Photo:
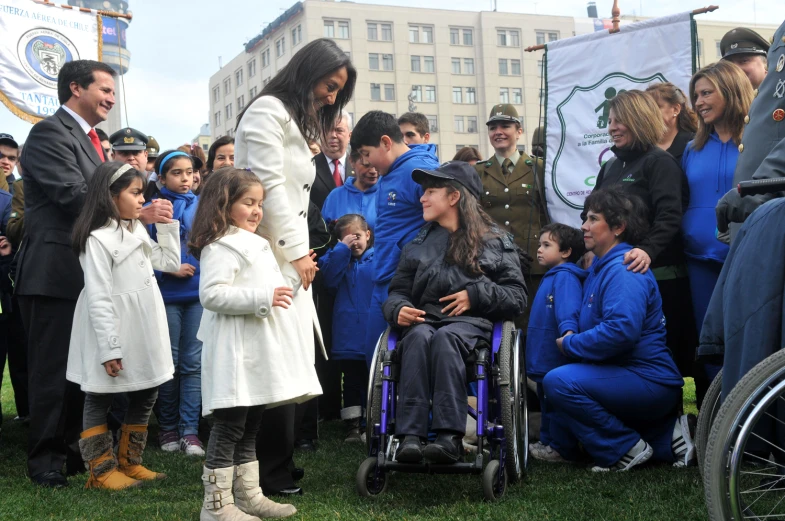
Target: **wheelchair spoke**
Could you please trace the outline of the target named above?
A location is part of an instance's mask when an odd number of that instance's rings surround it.
[[[766,439],[754,432],[750,433],[760,440],[766,443],[772,447],[783,453],[785,453],[785,449],[783,449],[774,443]],[[785,466],[775,462],[771,462],[770,460],[766,460],[764,461],[768,461],[771,463],[782,467],[785,468]]]
[[[776,461],[772,461],[750,452],[744,451],[744,455],[751,458],[754,458],[763,462],[768,465],[778,466],[784,469],[785,469],[785,465],[777,463]],[[762,469],[760,470],[764,470],[766,469]]]

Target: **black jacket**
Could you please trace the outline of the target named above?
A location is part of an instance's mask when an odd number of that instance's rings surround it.
[[[389,286],[389,296],[383,307],[385,320],[396,328],[399,310],[406,305],[426,312],[425,322],[468,322],[490,332],[493,322],[504,320],[512,320],[523,314],[527,301],[527,291],[521,270],[518,250],[509,234],[497,230],[502,236],[489,236],[480,258],[480,265],[484,274],[478,277],[469,276],[462,268],[446,262],[444,257],[448,248],[450,233],[435,223],[427,223],[413,241],[404,247],[396,272]],[[440,298],[465,290],[469,293],[471,309],[462,315],[449,318],[440,311],[450,302],[438,302]]]
[[[311,191],[310,200],[321,210],[326,199],[330,192],[336,188],[335,182],[333,178],[333,170],[329,164],[324,153],[318,153],[313,159],[316,170],[316,174]],[[354,175],[352,167],[348,160],[348,149],[347,151],[345,169],[345,180]]]
[[[635,246],[645,251],[652,260],[652,268],[682,264],[685,260],[680,232],[683,210],[689,203],[689,189],[686,176],[677,162],[671,154],[655,146],[645,151],[638,149],[620,149],[615,146],[611,148],[617,159],[605,163],[598,174],[595,189],[618,185],[627,193],[640,197],[648,207],[650,228],[646,237]],[[581,218],[585,220],[585,209]]]
[[[684,151],[688,143],[693,139],[695,135],[693,132],[685,131],[679,131],[667,151],[669,153],[674,157],[679,165],[681,165]]]

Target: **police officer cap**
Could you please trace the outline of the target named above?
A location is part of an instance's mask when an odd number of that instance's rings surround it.
[[[156,139],[152,136],[148,136],[147,149],[148,154],[148,158],[153,159],[157,158],[159,154],[160,147]]]
[[[442,179],[453,180],[464,186],[467,190],[479,200],[481,198],[482,184],[474,166],[462,161],[450,161],[444,163],[435,170],[414,169],[412,173],[412,179],[419,184],[423,183],[427,177],[432,177]]]
[[[763,37],[753,30],[743,27],[739,27],[731,30],[724,35],[720,43],[720,48],[723,59],[729,56],[739,54],[754,54],[766,56],[769,49],[770,45]]]
[[[489,125],[493,122],[512,122],[520,124],[520,120],[516,108],[511,104],[498,104],[493,106],[488,120],[486,125]]]
[[[139,151],[147,149],[149,137],[138,130],[129,127],[121,129],[111,135],[109,140],[114,151]]]

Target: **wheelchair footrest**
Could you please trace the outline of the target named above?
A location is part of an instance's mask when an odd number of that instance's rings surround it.
[[[421,463],[403,463],[388,461],[384,463],[383,468],[385,472],[390,471],[396,471],[404,473],[450,474],[480,474],[483,469],[483,457],[479,454],[473,462],[458,462],[451,464],[439,464],[431,463],[426,461]]]

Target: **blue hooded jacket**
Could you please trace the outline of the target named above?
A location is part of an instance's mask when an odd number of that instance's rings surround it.
[[[564,337],[563,348],[566,355],[583,363],[609,365],[624,367],[642,378],[666,386],[683,387],[683,380],[665,343],[666,334],[665,323],[658,286],[652,271],[648,270],[645,274],[635,273],[623,264],[623,257],[633,247],[626,243],[621,243],[596,260],[589,269],[589,274],[584,284],[584,294],[578,325],[580,333]]]
[[[439,166],[435,145],[425,144],[423,145],[410,145],[410,150],[397,158],[391,166],[387,174],[381,176],[377,184],[377,212],[374,245],[377,253],[375,257],[373,282],[377,284],[388,284],[395,274],[403,247],[415,237],[424,224],[422,205],[419,201],[423,194],[422,187],[411,178],[413,169],[434,169]]]
[[[697,259],[724,262],[730,247],[716,239],[716,217],[715,208],[718,202],[733,186],[733,177],[739,153],[737,145],[731,140],[724,144],[714,131],[701,151],[693,150],[693,140],[688,144],[682,157],[682,167],[686,175],[690,192],[689,204],[683,213],[682,226],[686,256]]]
[[[178,219],[181,224],[180,228],[181,264],[191,264],[196,268],[193,277],[179,278],[169,273],[154,271],[163,299],[165,304],[179,304],[199,301],[199,286],[200,268],[199,261],[188,252],[188,235],[191,231],[198,204],[198,200],[184,209],[182,218]],[[154,225],[147,225],[147,229],[150,236],[153,240],[157,240],[157,232]],[[150,205],[152,200],[144,205]],[[162,194],[160,198],[167,198]]]
[[[371,229],[374,230],[376,219],[378,186],[378,182],[364,192],[359,190],[354,184],[356,179],[350,176],[342,186],[331,191],[325,201],[321,211],[323,219],[328,223],[334,221],[347,214],[359,214],[363,216]]]
[[[359,259],[355,259],[346,245],[339,241],[336,246],[321,257],[318,262],[319,268],[326,286],[335,296],[333,312],[332,347],[332,360],[365,360],[366,356],[364,343],[373,286],[372,279],[372,270],[374,255],[374,247],[368,248]]]
[[[556,345],[556,339],[562,336],[568,331],[579,332],[578,322],[583,294],[583,281],[589,274],[572,262],[567,262],[549,269],[544,275],[532,304],[526,339],[526,351],[527,375],[535,381],[541,382],[543,377],[552,369],[570,363],[570,359],[561,354]]]

